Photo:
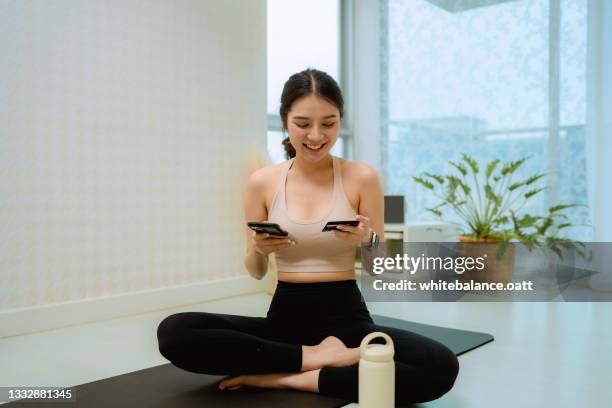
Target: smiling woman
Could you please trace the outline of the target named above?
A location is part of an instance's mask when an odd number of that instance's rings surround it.
[[[280,111],[283,128],[289,135],[283,142],[287,157],[286,161],[257,170],[248,178],[244,191],[245,221],[267,221],[277,224],[289,234],[280,238],[252,231],[245,225],[245,267],[252,278],[261,279],[268,271],[268,255],[275,253],[278,269],[278,283],[265,318],[204,312],[179,313],[168,317],[158,327],[161,353],[177,366],[193,372],[231,375],[218,383],[221,390],[234,390],[244,386],[297,389],[357,401],[359,346],[364,337],[373,332],[383,332],[390,336],[395,348],[395,400],[397,404],[428,401],[440,397],[451,389],[459,371],[458,359],[449,348],[429,338],[407,331],[375,324],[355,279],[356,248],[372,248],[377,235],[384,242],[384,198],[378,173],[367,164],[338,157],[330,153],[338,138],[344,103],[341,91],[334,79],[324,72],[308,69],[291,76],[283,88]],[[352,221],[358,225],[339,225],[333,232],[325,229],[327,222]]]
[[[285,84],[281,98],[280,113],[283,129],[291,135],[282,141],[285,148],[287,160],[296,156],[296,148],[301,150],[305,153],[312,153],[319,157],[323,157],[335,143],[338,136],[340,124],[343,114],[344,102],[341,90],[334,79],[326,73],[315,69],[308,69],[291,76]]]
[[[317,128],[317,117],[314,118],[314,125],[311,123],[312,119],[307,116],[293,116],[291,122],[301,129]],[[334,131],[334,127],[339,122],[336,120],[340,118],[335,114],[331,114],[320,118],[322,128]],[[315,144],[312,137],[307,139],[305,137],[304,143],[310,150],[318,150],[322,147],[327,144],[327,140],[320,142],[322,143]],[[301,110],[306,110],[313,105],[312,98],[316,98],[313,96],[309,96],[310,100],[306,99],[301,103]],[[329,105],[323,107],[327,109],[335,108],[325,101],[321,101],[323,105]],[[300,102],[295,104],[299,106]],[[312,141],[311,144],[307,142]]]

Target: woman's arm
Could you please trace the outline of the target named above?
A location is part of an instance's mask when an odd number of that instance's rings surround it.
[[[367,217],[370,221],[370,226],[377,234],[381,242],[384,241],[384,195],[380,178],[376,170],[370,166],[364,163],[359,163],[359,178],[360,182],[359,195],[359,204],[358,213],[363,216]]]
[[[353,173],[356,178],[359,195],[359,203],[357,213],[357,217],[360,222],[358,226],[354,226],[339,225],[333,232],[335,236],[353,242],[354,245],[362,247],[362,266],[371,276],[373,271],[372,264],[375,257],[386,257],[386,251],[384,247],[384,195],[381,183],[377,171],[370,166],[364,163],[354,162]],[[378,236],[381,243],[376,249],[368,249],[363,247],[371,242],[372,235],[371,230],[375,231]]]
[[[244,264],[249,274],[256,279],[261,280],[267,272],[268,266],[268,255],[264,255],[256,251],[254,246],[253,235],[256,233],[246,226],[246,222],[251,221],[263,221],[267,220],[267,212],[265,204],[265,197],[264,193],[265,181],[261,170],[257,170],[248,178],[243,193],[243,198],[245,218],[246,248],[246,254],[244,260]]]
[[[384,194],[380,178],[376,170],[372,167],[364,163],[359,163],[359,170],[360,187],[359,192],[359,214],[368,218],[370,226],[376,233],[379,238],[380,244],[377,249],[370,250],[366,249],[362,250],[362,266],[366,272],[373,276],[372,269],[372,263],[374,258],[379,257],[385,257],[386,253],[384,241]]]

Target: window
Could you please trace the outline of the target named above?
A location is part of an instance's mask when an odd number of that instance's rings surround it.
[[[344,84],[340,76],[342,64],[341,51],[342,47],[341,22],[341,0],[314,0],[306,3],[300,0],[268,0],[267,5],[268,58],[267,91],[268,132],[267,137],[268,154],[271,162],[278,163],[285,160],[285,153],[281,143],[284,138],[279,112],[281,94],[284,83],[293,74],[310,67],[325,71],[335,79],[344,90]],[[346,140],[350,135],[347,124],[343,121],[343,128],[337,142],[332,150],[333,155],[346,156]],[[350,104],[345,100],[345,111]]]
[[[406,219],[413,221],[431,220],[432,215],[424,210],[438,202],[410,177],[424,172],[443,173],[449,170],[448,162],[458,160],[463,151],[483,163],[496,158],[506,161],[531,156],[522,167],[525,177],[540,173],[549,173],[548,189],[536,196],[529,211],[542,212],[555,203],[587,203],[585,149],[587,1],[577,0],[488,1],[486,6],[464,9],[455,8],[476,3],[435,0],[384,0],[382,13],[383,57],[383,114],[382,119],[383,165],[387,194],[402,194],[406,196]],[[567,212],[574,224],[588,224],[588,208],[580,207]],[[572,238],[590,241],[590,228],[571,228]]]

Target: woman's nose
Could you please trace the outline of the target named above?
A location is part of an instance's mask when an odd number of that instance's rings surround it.
[[[323,130],[316,126],[315,125],[312,129],[311,133],[308,135],[308,139],[313,142],[321,141],[324,140]]]

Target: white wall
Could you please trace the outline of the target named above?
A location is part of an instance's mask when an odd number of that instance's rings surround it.
[[[0,1],[0,281],[0,311],[39,306],[243,276],[244,231],[241,189],[249,159],[255,154],[265,155],[266,109],[266,0],[148,1],[120,2],[65,0],[61,1]]]

